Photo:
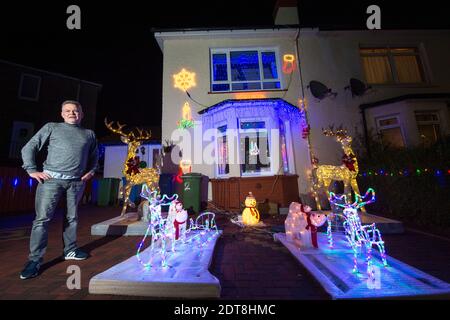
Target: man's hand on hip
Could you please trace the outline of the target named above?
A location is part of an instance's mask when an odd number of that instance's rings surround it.
[[[47,173],[41,172],[33,172],[35,173],[30,173],[29,176],[35,179],[40,183],[42,183],[43,180],[47,180],[51,178]]]
[[[84,181],[86,181],[92,178],[94,175],[92,172],[90,172],[86,173],[86,174],[82,176],[81,180]]]

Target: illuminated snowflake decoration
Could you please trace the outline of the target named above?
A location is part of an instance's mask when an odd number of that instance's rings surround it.
[[[183,68],[178,74],[173,75],[174,79],[174,87],[179,89],[183,91],[186,91],[192,87],[196,86],[195,77],[195,73],[187,71],[187,70]]]

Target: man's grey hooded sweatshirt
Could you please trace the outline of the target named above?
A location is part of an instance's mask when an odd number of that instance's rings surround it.
[[[37,153],[48,141],[48,154],[43,166],[45,170],[63,174],[68,176],[81,177],[88,172],[95,172],[98,162],[98,148],[95,133],[91,130],[83,128],[78,125],[62,122],[60,123],[48,123],[39,130],[22,149],[23,168],[29,173],[37,172],[37,167],[35,157]]]

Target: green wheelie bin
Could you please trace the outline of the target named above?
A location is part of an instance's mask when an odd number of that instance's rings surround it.
[[[201,208],[201,188],[202,174],[198,173],[188,173],[181,176],[183,181],[182,186],[182,191],[183,195],[182,197],[183,207],[187,210],[189,214],[199,213]]]

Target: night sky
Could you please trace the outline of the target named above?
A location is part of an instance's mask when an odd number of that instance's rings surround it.
[[[155,6],[156,1],[142,1],[130,0],[118,2],[104,1],[74,1],[42,2],[31,3],[16,1],[12,4],[1,3],[0,12],[0,59],[60,73],[103,84],[97,108],[97,136],[108,133],[103,124],[104,117],[124,122],[131,126],[159,126],[161,118],[161,100],[162,54],[151,32],[151,28],[187,28],[269,26],[273,24],[273,11],[276,0],[241,0],[197,2],[193,1],[178,2],[166,0]],[[445,1],[428,1],[419,3],[410,1],[332,1],[300,0],[300,25],[306,27],[339,28],[344,29],[365,28],[367,5],[377,4],[382,8],[382,29],[411,28],[450,28],[450,20],[444,6]],[[66,7],[71,4],[78,4],[81,9],[82,30],[71,31],[66,28]]]

